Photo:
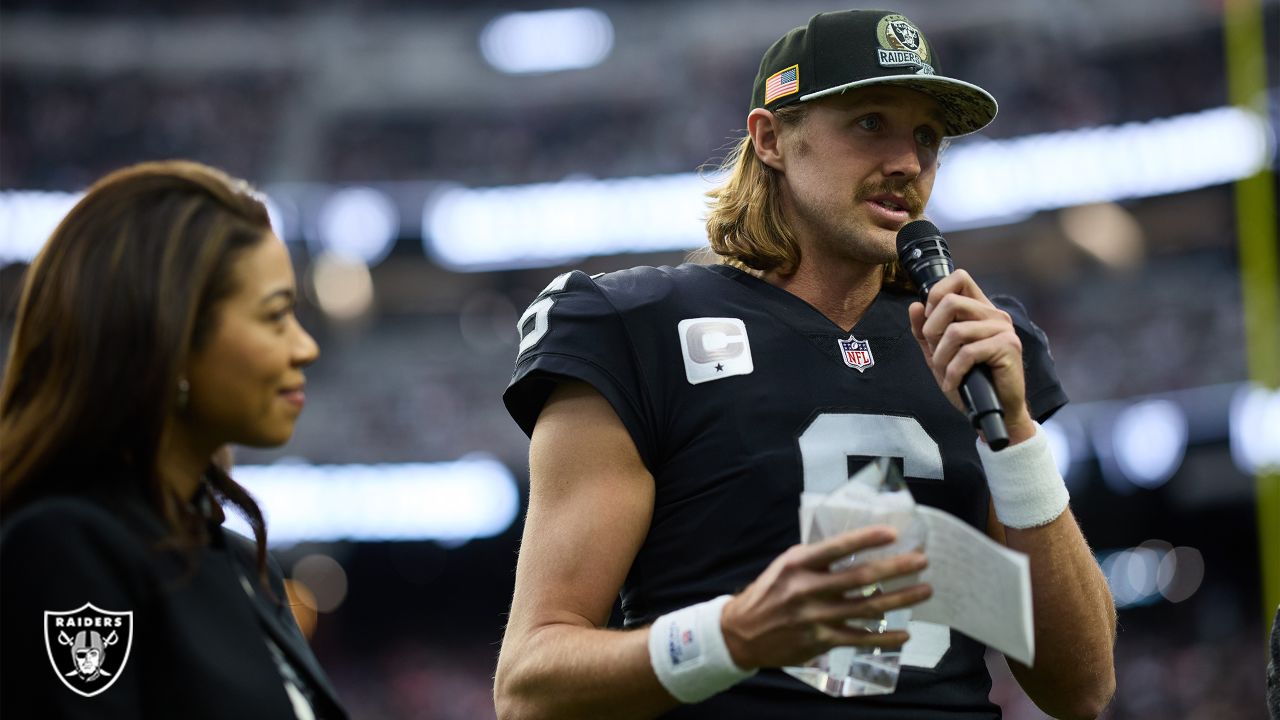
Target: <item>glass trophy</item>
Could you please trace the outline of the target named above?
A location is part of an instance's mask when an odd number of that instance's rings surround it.
[[[833,563],[830,570],[839,571],[854,564],[924,548],[927,528],[916,512],[915,504],[898,466],[888,458],[878,458],[856,473],[844,486],[824,496],[807,493],[802,499],[802,529],[804,542],[816,542],[846,531],[875,524],[891,525],[898,530],[898,539],[890,545],[865,550]],[[901,647],[837,647],[799,666],[782,668],[790,675],[831,696],[842,697],[888,694],[895,691],[898,679]],[[849,620],[849,624],[876,633],[906,629],[910,618],[910,608],[887,612],[883,617]],[[859,589],[849,594],[867,596],[900,588],[918,582],[913,575]]]

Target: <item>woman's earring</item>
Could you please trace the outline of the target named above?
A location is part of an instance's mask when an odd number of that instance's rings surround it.
[[[187,379],[183,378],[179,378],[178,383],[177,407],[181,410],[185,410],[189,402],[190,385]]]

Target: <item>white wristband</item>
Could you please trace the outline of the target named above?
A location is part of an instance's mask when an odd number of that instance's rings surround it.
[[[1068,507],[1069,495],[1049,447],[1046,435],[1037,423],[1034,437],[998,452],[993,451],[981,440],[977,441],[978,453],[985,472],[997,518],[1006,526],[1021,529],[1045,525],[1057,518]]]
[[[755,671],[744,671],[734,664],[724,641],[720,621],[723,608],[732,596],[725,595],[675,611],[658,618],[651,627],[648,639],[648,646],[651,664],[661,684],[674,697],[684,703],[696,703],[708,698],[755,674]]]

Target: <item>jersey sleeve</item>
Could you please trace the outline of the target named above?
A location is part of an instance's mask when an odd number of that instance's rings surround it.
[[[1034,418],[1040,422],[1044,422],[1069,401],[1057,375],[1046,334],[1030,319],[1024,306],[1015,298],[1005,295],[996,295],[991,297],[993,304],[1010,314],[1023,347],[1024,369],[1028,405]]]
[[[585,381],[606,398],[630,433],[643,460],[651,466],[654,433],[648,418],[634,344],[618,311],[594,280],[580,270],[558,276],[531,304],[518,322],[521,339],[512,379],[503,396],[508,411],[524,432],[530,436],[547,398],[558,383],[569,381]]]

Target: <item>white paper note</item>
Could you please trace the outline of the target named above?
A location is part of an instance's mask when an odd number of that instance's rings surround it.
[[[930,564],[920,575],[920,581],[931,584],[934,592],[930,599],[912,608],[912,619],[948,625],[1000,651],[1029,667],[1034,661],[1034,642],[1031,593],[1028,556],[1007,548],[946,512],[927,506],[918,506],[918,510],[928,529],[925,552]]]
[[[1029,565],[1027,555],[1008,549],[952,515],[932,507],[917,505],[903,506],[896,498],[874,497],[851,482],[830,494],[803,493],[800,510],[802,537],[804,542],[814,542],[847,530],[872,524],[888,524],[899,528],[900,539],[889,547],[859,553],[859,562],[915,548],[920,540],[914,536],[916,521],[923,525],[929,566],[918,576],[883,584],[889,590],[919,581],[931,584],[934,593],[929,600],[911,608],[911,620],[936,623],[954,628],[1028,666],[1034,661],[1034,642]]]

